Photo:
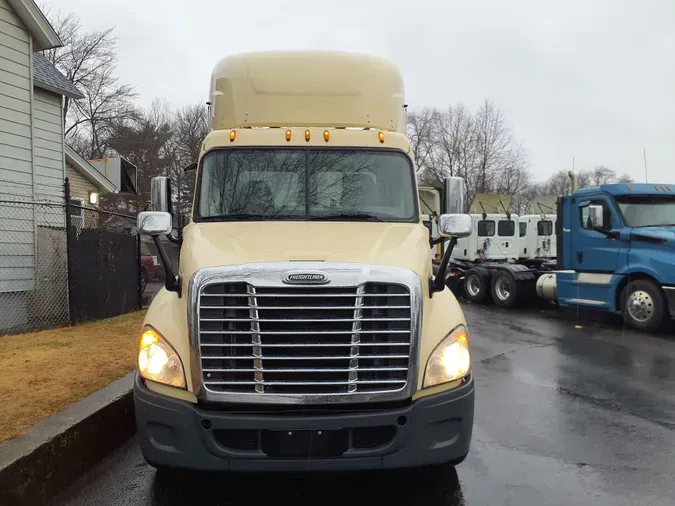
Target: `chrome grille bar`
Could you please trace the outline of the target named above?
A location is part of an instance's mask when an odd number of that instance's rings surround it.
[[[252,336],[252,342],[253,346],[252,350],[254,357],[254,377],[256,382],[255,387],[255,391],[259,393],[264,393],[264,383],[263,372],[261,339],[258,310],[257,309],[257,302],[255,289],[252,285],[247,285],[248,298]]]
[[[355,309],[352,327],[352,333],[350,351],[349,376],[349,381],[348,392],[352,393],[356,391],[358,387],[358,361],[360,338],[362,326],[363,309],[362,311],[365,289],[364,285],[360,285],[357,290],[356,305],[357,309]]]

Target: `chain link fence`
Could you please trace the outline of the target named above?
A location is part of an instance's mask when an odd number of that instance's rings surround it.
[[[65,214],[65,205],[43,202],[0,200],[0,309],[0,333],[41,328],[69,322],[66,219]]]
[[[135,217],[78,205],[79,201],[71,201],[67,182],[65,192],[66,197],[62,203],[0,198],[0,334],[32,330],[118,315],[140,307],[141,303],[141,285],[140,238],[137,233]]]

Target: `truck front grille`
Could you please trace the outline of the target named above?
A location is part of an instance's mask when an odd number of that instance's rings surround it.
[[[288,395],[348,395],[354,393],[396,392],[404,389],[408,381],[411,353],[411,296],[408,287],[399,284],[372,282],[352,287],[262,287],[240,282],[208,284],[200,289],[198,312],[199,347],[204,389],[216,393],[234,393]]]

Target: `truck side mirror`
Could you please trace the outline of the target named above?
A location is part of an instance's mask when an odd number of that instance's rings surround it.
[[[157,236],[169,234],[172,232],[172,217],[170,213],[157,211],[145,211],[138,214],[137,225],[139,233],[150,236]]]
[[[440,216],[440,234],[447,237],[463,238],[471,235],[473,227],[472,217],[468,214],[444,214]]]
[[[590,205],[589,208],[590,215],[591,225],[593,229],[604,229],[604,224],[603,207],[598,205]]]
[[[170,178],[163,176],[156,177],[153,177],[151,181],[151,211],[162,212],[171,214],[171,197]]]
[[[155,244],[165,270],[165,288],[169,291],[176,292],[180,298],[181,288],[181,283],[180,278],[176,276],[169,258],[162,242],[159,236],[166,235],[170,235],[173,229],[172,216],[169,212],[157,211],[145,211],[138,214],[137,227],[140,234],[151,236]]]

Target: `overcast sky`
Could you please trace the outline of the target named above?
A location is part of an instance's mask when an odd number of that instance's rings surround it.
[[[229,54],[252,50],[308,48],[359,51],[390,58],[403,69],[407,101],[411,108],[464,103],[473,109],[485,98],[493,99],[503,110],[516,136],[525,142],[534,175],[539,181],[558,169],[569,169],[575,157],[577,171],[604,164],[644,182],[643,151],[646,147],[650,182],[675,183],[675,0],[407,0],[347,0],[323,2],[319,0],[110,0],[41,0],[51,11],[77,12],[86,31],[114,26],[119,37],[119,77],[122,82],[136,85],[141,105],[149,105],[155,97],[163,97],[177,105],[207,100],[210,73],[217,60]]]

